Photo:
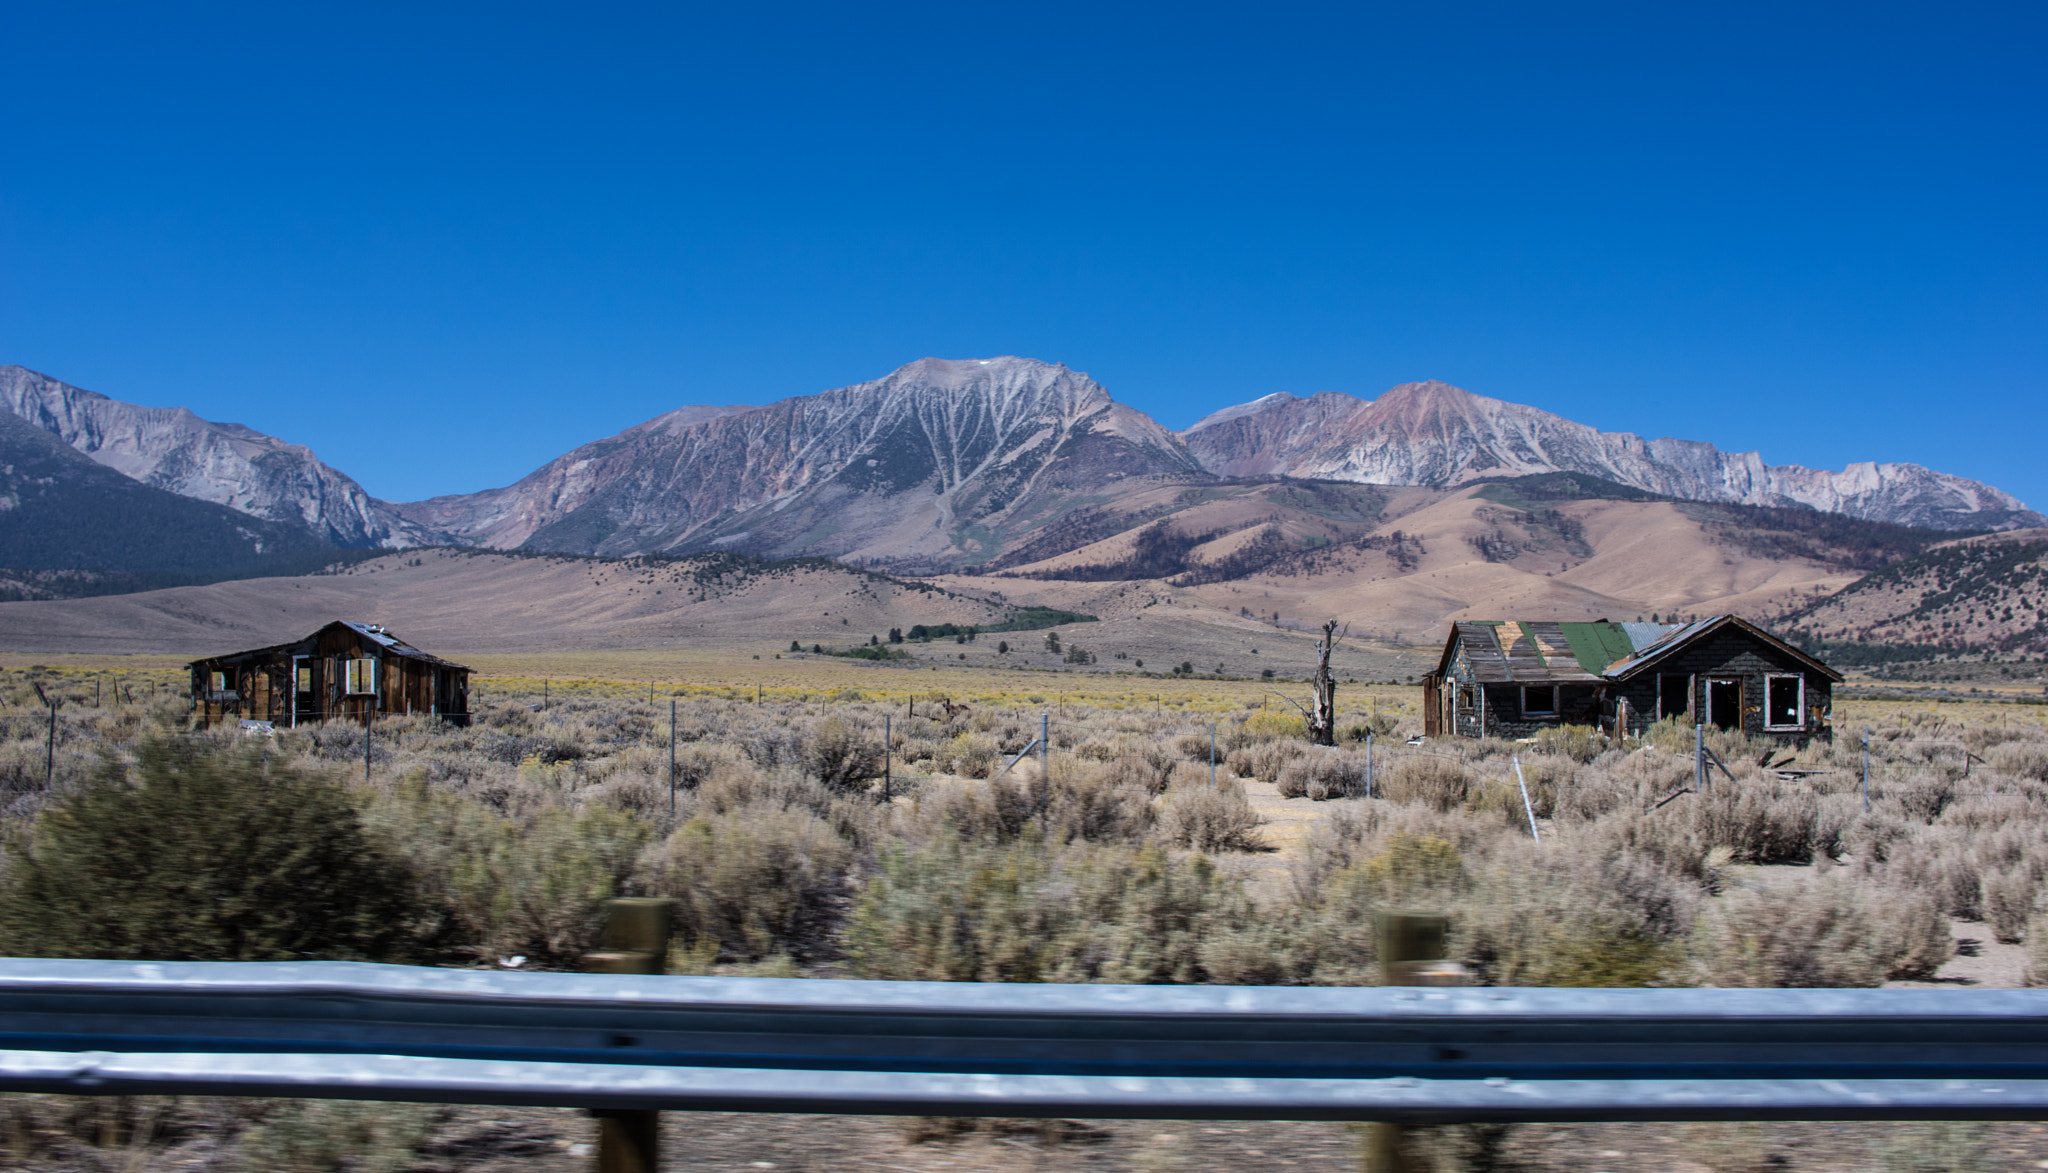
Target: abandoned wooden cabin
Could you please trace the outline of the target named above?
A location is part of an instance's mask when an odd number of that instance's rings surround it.
[[[378,625],[336,620],[299,641],[193,661],[190,665],[195,715],[203,726],[234,720],[266,722],[286,727],[332,720],[351,720],[367,724],[379,715],[430,714],[464,726],[469,722],[469,669],[414,648]]]
[[[1424,735],[1523,738],[1563,725],[1593,726],[1613,735],[1639,735],[1659,719],[1673,718],[1802,745],[1814,737],[1829,738],[1832,687],[1843,679],[1833,669],[1752,623],[1733,615],[1684,624],[1589,622],[1473,621],[1454,624],[1436,670],[1423,678]]]

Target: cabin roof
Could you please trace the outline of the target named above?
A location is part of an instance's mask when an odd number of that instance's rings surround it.
[[[1457,648],[1462,647],[1475,679],[1482,683],[1599,683],[1604,667],[1635,650],[1629,627],[1652,627],[1661,634],[1664,625],[1626,625],[1607,622],[1568,622],[1533,620],[1485,620],[1455,622],[1438,673],[1447,671]]]
[[[380,625],[353,621],[334,621],[299,639],[280,644],[237,652],[226,653],[193,661],[187,667],[195,668],[218,661],[262,657],[293,652],[310,643],[333,627],[344,627],[361,637],[400,657],[467,671],[467,667],[427,653],[407,643]]]
[[[1694,622],[1673,630],[1660,639],[1646,645],[1632,655],[1608,666],[1602,674],[1609,679],[1623,679],[1651,669],[1659,663],[1698,641],[1731,626],[1798,661],[1806,668],[1838,683],[1845,679],[1839,672],[1755,624],[1734,615],[1724,615]]]
[[[1843,678],[1831,668],[1751,623],[1734,616],[1721,616],[1688,624],[1535,621],[1529,620],[1477,620],[1455,622],[1435,675],[1439,680],[1448,672],[1454,655],[1462,647],[1476,682],[1487,684],[1599,683],[1623,679],[1645,670],[1703,637],[1731,624],[1838,683]]]

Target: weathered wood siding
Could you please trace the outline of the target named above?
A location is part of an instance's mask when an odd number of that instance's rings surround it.
[[[1432,736],[1526,738],[1562,725],[1592,726],[1614,735],[1618,718],[1625,708],[1628,731],[1639,735],[1658,719],[1659,678],[1673,675],[1686,679],[1686,721],[1702,720],[1707,712],[1707,681],[1718,679],[1739,680],[1742,691],[1740,726],[1748,735],[1802,745],[1813,738],[1830,736],[1827,718],[1832,706],[1832,681],[1810,665],[1732,624],[1704,635],[1624,680],[1610,680],[1595,684],[1535,680],[1528,683],[1557,688],[1557,711],[1553,716],[1525,713],[1523,681],[1482,680],[1465,646],[1467,624],[1455,629],[1440,669],[1423,679],[1424,732]],[[1767,681],[1771,676],[1797,676],[1803,680],[1803,704],[1797,728],[1766,728]],[[1487,648],[1487,672],[1498,676],[1500,656]]]
[[[1640,675],[1610,686],[1605,712],[1610,724],[1616,713],[1615,700],[1627,698],[1629,731],[1640,734],[1657,719],[1659,676],[1687,677],[1687,722],[1697,723],[1705,719],[1707,681],[1714,679],[1740,679],[1743,691],[1741,727],[1746,734],[1804,745],[1810,738],[1829,734],[1825,719],[1832,707],[1832,681],[1782,652],[1731,627],[1713,633],[1647,667]],[[1799,728],[1791,730],[1765,729],[1766,678],[1773,675],[1798,675],[1804,679],[1804,705]]]
[[[468,669],[395,649],[337,622],[295,643],[196,662],[191,669],[195,719],[208,726],[224,721],[262,720],[281,725],[343,720],[366,723],[381,715],[430,714],[466,723],[468,716]],[[374,659],[376,666],[370,691],[348,691],[350,660]],[[295,669],[302,667],[310,674],[310,688],[296,699]],[[212,688],[213,673],[225,676],[225,688]]]

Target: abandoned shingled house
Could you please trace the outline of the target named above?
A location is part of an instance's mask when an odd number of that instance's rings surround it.
[[[1813,737],[1828,738],[1832,687],[1843,678],[1831,668],[1752,623],[1731,615],[1684,624],[1589,622],[1471,621],[1454,624],[1437,669],[1423,679],[1424,734],[1524,738],[1559,725],[1595,726],[1611,734],[1640,734],[1660,718],[1670,717],[1802,745]]]
[[[342,719],[368,723],[379,715],[430,714],[464,726],[469,722],[469,669],[418,650],[377,625],[336,620],[299,641],[193,661],[190,665],[195,715],[204,727],[226,720],[252,720],[287,726]]]

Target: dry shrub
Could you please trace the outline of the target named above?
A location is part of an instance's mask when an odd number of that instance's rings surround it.
[[[1988,747],[1983,755],[1992,769],[2020,778],[2048,783],[2048,741],[2038,740],[2010,741]]]
[[[1168,762],[1163,769],[1161,762],[1152,756],[1135,753],[1123,753],[1108,760],[1102,768],[1103,776],[1118,783],[1134,786],[1152,794],[1158,794],[1166,789],[1175,763]]]
[[[1920,892],[1929,898],[1939,910],[1948,915],[1969,920],[1981,919],[1983,886],[1974,860],[1963,844],[1946,835],[1924,831],[1920,836],[1890,845],[1885,862],[1873,870],[1883,884],[1895,890]]]
[[[728,748],[693,742],[676,746],[674,757],[674,779],[677,790],[693,791],[704,783],[717,765],[733,761],[736,756]],[[668,777],[667,760],[665,757],[656,764],[665,787]]]
[[[1256,743],[1230,753],[1227,763],[1231,774],[1276,784],[1283,769],[1288,763],[1308,752],[1298,741],[1267,740]]]
[[[805,809],[759,806],[693,818],[668,839],[659,891],[677,898],[676,925],[687,945],[711,940],[732,954],[752,961],[778,952],[803,957],[817,953],[829,936],[831,907],[845,889],[853,848],[824,820]]]
[[[1340,878],[1336,886],[1349,888],[1354,897],[1362,897],[1377,905],[1443,905],[1468,880],[1463,855],[1450,840],[1433,835],[1420,835],[1398,830],[1390,834],[1379,851],[1364,861],[1351,875]]]
[[[1567,758],[1580,763],[1590,763],[1609,747],[1607,738],[1597,730],[1589,726],[1567,725],[1543,729],[1536,737],[1536,745],[1539,753]]]
[[[1343,736],[1348,741],[1363,743],[1369,734],[1380,739],[1384,739],[1396,733],[1398,726],[1397,720],[1390,714],[1375,713],[1368,715],[1361,715],[1344,729]]]
[[[1992,1148],[1997,1136],[1984,1121],[1953,1121],[1893,1122],[1867,1132],[1866,1142],[1873,1169],[1883,1173],[1992,1173],[1999,1169],[2013,1167]]]
[[[1174,739],[1172,746],[1177,757],[1186,761],[1207,764],[1211,759],[1212,743],[1214,747],[1220,764],[1222,751],[1220,741],[1213,743],[1208,732],[1204,730],[1200,732],[1183,734]]]
[[[1684,1123],[1675,1129],[1685,1155],[1715,1173],[1771,1173],[1788,1163],[1773,1151],[1770,1135],[1765,1126],[1747,1122]]]
[[[1113,766],[1101,767],[1064,757],[1052,760],[1051,785],[1044,786],[1035,761],[1025,761],[999,779],[985,784],[962,783],[936,784],[918,793],[914,808],[929,840],[939,831],[957,839],[1005,844],[1025,837],[1046,837],[1061,843],[1077,840],[1139,844],[1148,838],[1156,817],[1149,790],[1123,777]]]
[[[1201,851],[1253,851],[1265,849],[1255,830],[1264,820],[1251,809],[1240,780],[1232,777],[1219,777],[1214,789],[1204,784],[1177,788],[1168,794],[1160,815],[1160,831],[1168,842]]]
[[[1200,856],[1178,862],[1156,849],[1074,844],[1053,852],[1033,843],[992,846],[942,838],[921,849],[889,848],[861,893],[847,933],[852,968],[858,977],[907,980],[1189,982],[1209,980],[1203,960],[1204,944],[1237,931],[1256,931],[1257,913],[1238,884]]]
[[[1939,912],[1923,897],[1892,898],[1881,911],[1869,896],[1844,880],[1828,876],[1792,888],[1732,892],[1708,911],[1695,938],[1695,968],[1702,984],[1726,987],[1876,987],[1893,975],[1929,975],[1952,955],[1953,944]]]
[[[2023,866],[1986,871],[1980,877],[1981,909],[1997,940],[2004,943],[2017,943],[2024,937],[2035,900],[2035,880]]]
[[[1433,754],[1410,754],[1396,757],[1385,772],[1385,780],[1380,786],[1380,796],[1391,802],[1421,804],[1438,811],[1447,811],[1465,804],[1478,777],[1470,767],[1456,759]]]
[[[1286,798],[1307,797],[1315,801],[1364,795],[1366,780],[1366,765],[1364,754],[1334,749],[1324,749],[1296,759],[1283,767],[1276,779],[1280,794]]]
[[[1157,817],[1149,789],[1122,778],[1114,769],[1081,768],[1078,763],[1055,761],[1049,797],[1048,821],[1056,841],[1083,840],[1100,843],[1139,843],[1148,838]]]
[[[2048,913],[2036,912],[2029,922],[2023,937],[2026,950],[2026,961],[2022,976],[2023,984],[2028,987],[2048,987]]]
[[[1554,817],[1565,820],[1590,822],[1620,812],[1633,813],[1649,809],[1661,799],[1690,784],[1693,772],[1691,763],[1654,749],[1641,749],[1631,753],[1607,755],[1594,764],[1570,770],[1567,776],[1556,780]],[[1558,759],[1533,757],[1525,763],[1525,771],[1533,768],[1536,761],[1553,762]]]
[[[942,771],[969,778],[988,778],[1000,769],[1003,758],[997,740],[985,733],[963,733],[953,737],[941,747],[934,757],[934,764]]]
[[[1290,863],[1289,874],[1295,899],[1303,903],[1314,903],[1327,877],[1337,871],[1355,866],[1365,859],[1369,844],[1376,841],[1385,822],[1386,804],[1372,801],[1342,804],[1311,825],[1302,850]]]
[[[1296,714],[1275,710],[1261,710],[1250,715],[1240,727],[1243,736],[1250,742],[1268,742],[1278,740],[1299,740],[1306,737],[1306,726],[1303,718]]]
[[[724,814],[757,807],[801,807],[819,813],[831,806],[833,796],[818,783],[801,775],[785,771],[765,772],[742,760],[715,764],[698,789],[697,800],[700,809],[712,814]]]
[[[241,1169],[299,1173],[337,1173],[348,1169],[362,1173],[394,1173],[418,1167],[420,1149],[445,1111],[435,1105],[321,1100],[293,1100],[274,1104],[261,1120],[242,1134],[236,1155]]]
[[[918,821],[927,829],[919,838],[932,838],[938,831],[963,840],[1002,844],[1019,838],[1038,820],[1042,797],[1010,774],[989,783],[935,781],[918,790],[912,807]]]
[[[1117,756],[1117,748],[1111,743],[1090,738],[1076,745],[1073,750],[1075,756],[1089,761],[1108,762]],[[938,1119],[936,1118],[920,1118],[924,1119]]]
[[[1924,824],[1932,824],[1958,799],[1958,778],[1948,769],[1936,766],[1919,768],[1910,777],[1888,780],[1883,783],[1883,798],[1889,803],[1895,804],[1906,817]]]
[[[1725,778],[1705,792],[1687,796],[1664,808],[1692,821],[1699,836],[1711,846],[1727,846],[1737,861],[1758,864],[1811,862],[1817,846],[1825,846],[1824,855],[1840,852],[1839,841],[1820,844],[1820,806],[1818,796],[1800,784],[1750,779],[1730,784]]]
[[[812,730],[804,754],[806,768],[809,774],[831,789],[844,791],[864,788],[867,783],[882,776],[882,748],[879,737],[852,728],[838,716],[827,718]]]
[[[670,793],[666,775],[658,778],[646,773],[621,771],[611,774],[602,781],[584,789],[579,796],[582,801],[650,820],[664,817],[669,809]]]
[[[1476,875],[1471,887],[1453,904],[1455,951],[1483,985],[1608,987],[1668,984],[1683,966],[1685,938],[1694,920],[1699,891],[1647,857],[1626,854],[1605,858],[1574,851],[1570,843],[1533,844],[1523,840],[1523,846]]]

